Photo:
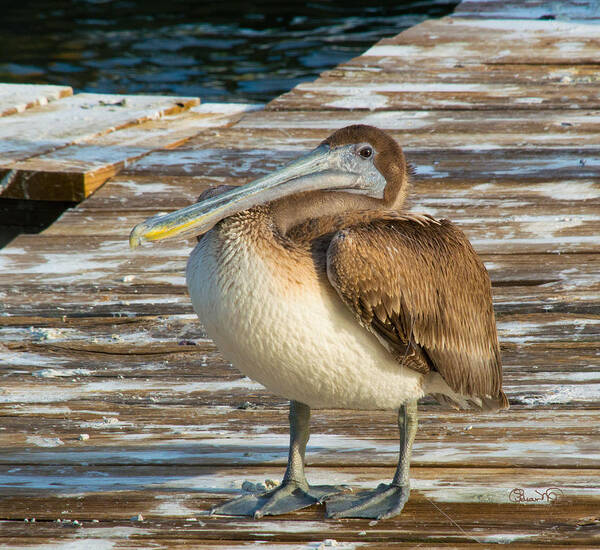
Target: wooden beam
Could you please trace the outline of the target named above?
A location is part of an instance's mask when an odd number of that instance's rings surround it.
[[[0,117],[11,115],[22,112],[33,107],[42,106],[46,105],[50,102],[73,95],[72,87],[66,86],[39,85],[23,84],[16,84],[0,83]]]

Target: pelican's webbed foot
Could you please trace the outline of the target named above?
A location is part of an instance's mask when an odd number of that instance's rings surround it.
[[[381,484],[374,490],[363,491],[357,494],[342,495],[326,502],[328,517],[337,518],[356,518],[385,519],[398,515],[402,510],[409,497],[410,489],[408,485],[401,486],[392,484]]]
[[[211,510],[211,515],[252,516],[257,519],[267,515],[279,515],[289,513],[312,505],[321,503],[327,498],[344,490],[343,487],[330,486],[326,485],[320,486],[311,486],[292,481],[284,481],[281,485],[267,492],[258,494],[248,494],[226,503]]]
[[[304,472],[304,459],[306,447],[309,437],[310,407],[293,400],[290,404],[289,418],[290,422],[290,445],[287,470],[281,485],[273,489],[263,493],[245,495],[215,508],[210,513],[214,514],[240,516],[252,516],[258,519],[266,515],[280,515],[304,508],[314,504],[321,503],[327,498],[343,491],[348,488],[328,485],[311,486],[307,483]]]
[[[400,406],[398,414],[398,422],[400,441],[400,449],[397,469],[392,484],[381,484],[374,490],[365,491],[352,495],[341,495],[327,502],[327,513],[329,517],[338,518],[359,518],[386,519],[400,514],[410,494],[409,472],[411,452],[417,428],[417,401],[411,401]]]

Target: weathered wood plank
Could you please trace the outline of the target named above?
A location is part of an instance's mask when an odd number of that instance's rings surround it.
[[[11,403],[46,403],[85,398],[92,393],[104,399],[113,392],[117,400],[141,399],[154,403],[174,398],[177,403],[189,402],[189,392],[200,392],[203,401],[209,391],[211,404],[226,399],[241,404],[251,388],[265,395],[260,387],[239,379],[239,374],[226,365],[210,343],[191,312],[185,316],[164,315],[148,319],[129,318],[114,324],[84,321],[85,328],[79,328],[81,321],[63,319],[61,328],[31,328],[23,318],[22,326],[12,325],[1,332],[5,350],[0,352],[0,358],[5,366],[4,389],[0,402]],[[505,356],[506,388],[512,403],[536,407],[546,404],[591,405],[600,401],[600,377],[595,371],[593,350],[598,344],[600,319],[598,315],[569,314],[545,312],[536,314],[501,314],[498,319],[499,334]],[[90,314],[97,316],[102,313],[99,305],[91,303]],[[128,316],[135,315],[129,302],[125,302]],[[150,310],[158,314],[161,308],[156,305]],[[119,379],[105,378],[111,374]],[[151,375],[151,381],[142,378]],[[194,382],[185,382],[187,376]]]
[[[194,242],[177,241],[141,249],[133,254],[128,248],[126,233],[121,237],[108,240],[106,236],[71,236],[65,241],[66,233],[41,237],[21,236],[0,255],[2,270],[0,281],[6,292],[5,311],[18,316],[45,306],[57,316],[96,310],[98,314],[124,315],[156,311],[166,312],[189,312],[189,303],[180,300],[183,290],[185,264]],[[570,303],[575,307],[579,303],[597,304],[597,272],[598,258],[597,254],[559,255],[540,255],[524,260],[516,254],[511,243],[485,244],[484,232],[477,233],[473,224],[458,224],[471,236],[479,236],[481,243],[476,243],[496,283],[495,294],[496,303],[527,311],[555,307],[560,310]],[[528,248],[569,244],[569,237],[560,228],[550,232],[558,239],[558,245],[553,242],[554,236]],[[37,297],[36,306],[22,301],[20,294],[11,299],[11,290],[18,289]],[[168,294],[160,298],[137,296],[149,284],[150,294]],[[485,225],[486,229],[503,235],[502,223]],[[104,211],[100,217],[81,218],[84,223],[107,219]],[[523,222],[530,232],[537,228],[533,222]],[[90,302],[87,293],[99,294],[97,300]],[[41,292],[52,292],[46,300],[37,295]],[[140,220],[150,214],[146,211],[136,213]],[[539,264],[547,266],[545,273],[539,273]],[[53,299],[64,294],[58,307]],[[522,251],[527,243],[521,242],[517,245]],[[530,239],[535,240],[535,233],[530,233]],[[541,230],[547,231],[543,223]]]
[[[541,238],[553,231],[579,226],[582,235],[587,234],[581,224],[587,221],[596,222],[600,205],[600,184],[591,180],[575,181],[547,182],[540,184],[521,185],[512,181],[508,184],[487,183],[465,181],[462,186],[453,186],[452,192],[446,192],[446,178],[434,180],[417,179],[410,196],[410,210],[427,213],[438,218],[449,218],[459,225],[467,225],[476,219],[488,224],[498,223],[501,217],[505,223],[537,223],[537,232]],[[157,190],[166,197],[178,193],[181,187],[175,185],[171,190],[171,183],[137,183],[131,179],[117,183],[137,198],[135,207],[126,207],[121,200],[120,219],[112,226],[106,225],[106,219],[114,214],[102,200],[91,201],[83,207],[66,211],[58,223],[44,231],[44,237],[68,234],[75,236],[93,235],[120,236],[126,237],[133,226],[127,218],[136,220],[138,216],[149,216],[157,212],[174,210],[172,204],[152,203],[152,197],[143,198],[144,189]],[[195,196],[211,185],[193,186],[187,184],[179,199],[181,206],[187,206],[195,202]],[[228,184],[239,184],[239,180],[227,180]],[[101,208],[94,208],[98,202]],[[85,219],[87,226],[80,222]],[[182,199],[189,197],[188,202]]]
[[[410,58],[403,59],[401,64],[388,57],[379,58],[358,56],[321,74],[320,78],[312,82],[316,84],[322,79],[330,80],[336,78],[343,84],[368,82],[372,79],[379,83],[404,82],[418,84],[431,84],[435,83],[450,84],[493,84],[522,86],[549,87],[567,90],[573,87],[591,85],[598,81],[598,63],[592,64],[559,65],[547,64],[539,65],[523,63],[507,64],[499,64],[475,63],[463,64],[459,61],[449,62],[440,57],[437,66],[434,59],[425,63],[414,61]]]
[[[544,110],[533,112],[491,111],[483,117],[476,111],[389,111],[373,112],[362,110],[326,111],[319,112],[303,111],[286,113],[264,112],[262,116],[248,115],[227,135],[238,133],[234,142],[247,144],[247,148],[255,148],[259,154],[269,150],[276,154],[286,150],[299,150],[315,146],[334,130],[350,124],[370,124],[389,131],[404,148],[435,149],[439,148],[448,149],[480,151],[503,149],[543,149],[549,147],[573,149],[574,143],[579,150],[598,148],[598,129],[600,122],[597,111]],[[219,147],[219,140],[217,136],[211,143],[211,149]],[[208,136],[204,136],[199,146],[205,146]],[[194,148],[195,142],[191,140],[189,147]]]
[[[179,265],[172,263],[167,271],[160,271],[165,259],[154,256],[151,263],[122,271],[99,271],[81,274],[81,280],[96,281],[90,284],[73,284],[74,276],[45,276],[41,273],[12,276],[32,282],[17,284],[10,283],[10,277],[3,277],[1,290],[5,295],[0,326],[28,323],[34,325],[60,318],[126,318],[135,316],[170,315],[191,313],[191,306],[186,294],[184,269],[187,258],[180,259]],[[552,273],[525,273],[521,280],[504,273],[499,266],[506,265],[509,273],[523,273],[503,261],[487,264],[491,271],[495,307],[498,314],[533,314],[545,311],[564,314],[598,314],[600,301],[597,273],[598,257],[592,257],[592,261],[576,267],[558,269]],[[551,261],[552,255],[526,255],[541,264]],[[554,263],[570,256],[579,259],[587,254],[557,255]],[[18,293],[27,295],[32,302],[23,302]],[[53,280],[57,286],[53,288],[46,279]],[[124,284],[135,280],[135,286]],[[510,255],[496,256],[511,259]],[[61,285],[74,287],[68,290]]]
[[[182,380],[179,385],[163,385],[155,400],[139,399],[125,387],[122,395],[93,397],[94,393],[105,394],[101,389],[110,383],[95,382],[89,387],[88,413],[96,414],[95,418],[84,420],[75,419],[67,421],[36,422],[26,417],[6,422],[7,433],[0,436],[0,465],[62,465],[69,466],[168,465],[213,466],[286,465],[289,440],[286,405],[279,400],[277,415],[264,409],[275,404],[259,392],[250,391],[250,398],[262,404],[255,410],[241,411],[237,416],[225,403],[235,397],[235,403],[244,403],[237,392],[214,391],[204,400],[201,392],[190,388],[187,399],[179,398],[189,380]],[[561,403],[551,402],[552,408],[522,411],[529,414],[519,422],[505,423],[503,417],[511,413],[488,415],[461,413],[460,420],[448,424],[446,412],[438,407],[422,405],[422,422],[415,441],[412,463],[415,467],[587,468],[598,469],[600,433],[588,425],[577,426],[578,421],[588,421],[597,426],[598,409],[578,409],[579,418],[566,417],[557,410]],[[393,468],[397,462],[398,436],[394,412],[361,412],[315,411],[307,454],[307,464],[338,468],[384,466]],[[120,414],[125,405],[155,407],[160,404],[167,417],[175,401],[178,408],[186,405],[198,411],[177,424],[158,418],[150,423]],[[40,406],[40,411],[75,400],[81,397],[73,390],[72,396],[61,401],[23,402],[22,407]],[[117,383],[127,386],[144,386],[143,381],[130,378]],[[315,420],[326,414],[335,421]],[[89,434],[89,439],[81,440],[81,433]],[[176,395],[169,398],[173,388]],[[98,403],[106,404],[98,410]]]
[[[551,167],[560,168],[562,151],[566,154],[563,167],[571,165],[576,155],[580,155],[576,161],[583,174],[598,174],[598,151],[600,147],[598,136],[599,119],[596,111],[570,113],[563,111],[543,111],[536,113],[489,112],[485,121],[469,111],[412,111],[392,112],[338,111],[308,112],[304,111],[291,113],[263,112],[264,118],[250,113],[233,127],[223,132],[208,131],[188,142],[184,147],[171,151],[158,152],[145,157],[128,169],[135,173],[162,175],[234,177],[251,175],[249,170],[258,171],[262,162],[263,171],[268,171],[315,147],[333,131],[349,124],[371,124],[386,130],[399,141],[410,159],[412,152],[451,158],[462,154],[467,165],[470,156],[493,155],[498,159],[524,157],[534,159],[539,155],[538,164],[530,168],[525,164],[523,170],[540,169],[543,156],[548,155]],[[518,175],[519,166],[513,166],[514,173]]]
[[[25,112],[4,118],[0,127],[0,167],[7,169],[15,162],[38,155],[48,153],[71,144],[80,143],[107,133],[165,115],[172,114],[197,104],[199,100],[195,98],[182,98],[162,96],[127,96],[104,94],[90,94],[82,93],[47,105],[30,109]]]
[[[549,146],[541,148],[499,148],[480,149],[476,148],[450,149],[405,147],[406,158],[415,166],[417,179],[421,180],[429,178],[449,180],[448,192],[453,192],[455,187],[468,182],[484,183],[501,180],[513,182],[515,187],[532,180],[542,183],[565,180],[567,184],[578,179],[597,179],[600,173],[599,148],[589,149],[566,148]],[[268,150],[252,148],[253,142],[262,138],[275,140],[275,136],[250,135],[247,131],[250,142],[247,147],[231,149],[210,147],[195,143],[188,147],[169,152],[157,152],[127,168],[121,178],[135,183],[137,177],[144,176],[143,183],[151,177],[155,183],[168,176],[169,183],[193,186],[198,185],[217,185],[226,181],[233,184],[244,183],[249,179],[276,169],[309,149],[308,142],[305,150],[280,145]],[[153,193],[159,189],[141,187],[135,189],[136,196],[143,196],[146,191]],[[114,194],[127,191],[108,187],[105,192]],[[132,185],[119,183],[121,179],[114,179],[115,185]],[[170,186],[163,186],[162,191],[169,190]],[[328,114],[322,113],[324,119]]]
[[[402,543],[413,549],[427,532],[427,547],[442,548],[462,548],[469,544],[487,545],[520,541],[533,545],[559,545],[566,543],[593,546],[596,540],[597,528],[596,517],[585,512],[589,502],[581,501],[525,506],[513,504],[497,505],[483,503],[461,504],[444,503],[440,506],[426,498],[419,499],[418,495],[407,504],[404,514],[388,522],[376,523],[361,520],[325,521],[323,507],[311,508],[292,517],[268,518],[262,520],[197,517],[193,520],[180,516],[179,520],[150,515],[150,520],[133,523],[121,520],[96,525],[87,520],[82,527],[47,521],[28,523],[5,522],[2,528],[9,540],[27,540],[34,542],[41,537],[92,541],[101,539],[105,547],[121,539],[126,546],[152,544],[171,547],[170,543],[175,535],[180,545],[187,543],[192,547],[210,540],[221,541],[226,548],[255,541],[262,548],[271,548],[272,542],[286,542],[290,545],[283,548],[325,548],[335,545],[345,549],[365,546],[371,548],[370,542],[386,543],[386,548]],[[91,498],[79,503],[73,499],[67,501],[69,506],[61,518],[73,520],[76,514],[83,518],[89,517],[82,505],[89,503],[98,511],[104,511],[103,500]],[[180,493],[163,501],[163,509],[186,510],[197,510],[202,505],[194,501],[193,495]],[[116,516],[119,509],[137,502],[142,509],[154,505],[157,509],[161,502],[144,503],[142,495],[126,492],[117,496],[113,509]],[[336,542],[330,542],[334,535]]]
[[[232,124],[240,118],[243,113],[257,107],[243,104],[224,105],[220,104],[204,104],[185,112],[132,126],[45,154],[14,163],[4,169],[8,184],[1,195],[6,198],[26,198],[34,200],[81,201],[90,195],[110,177],[116,174],[126,165],[156,149],[169,149],[180,145],[206,128],[222,127]]]
[[[214,352],[207,354],[192,350],[176,349],[177,343],[141,349],[131,348],[126,350],[109,344],[79,347],[76,344],[59,354],[60,345],[43,347],[38,345],[32,352],[21,350],[1,353],[6,362],[5,384],[0,397],[0,402],[8,408],[30,404],[58,404],[73,400],[98,399],[118,403],[187,404],[241,406],[250,395],[272,405],[283,401],[267,393],[261,386],[240,378],[240,374],[227,366],[222,357]],[[518,363],[510,352],[505,353],[505,390],[514,407],[529,409],[564,407],[593,408],[600,398],[600,375],[589,362],[590,351],[599,341],[575,333],[575,342],[562,340],[566,349],[557,348],[557,341],[548,352],[546,360],[536,368]],[[574,368],[552,358],[552,352],[566,355],[567,350],[583,366]],[[9,431],[0,435],[0,439],[16,444]],[[463,412],[463,417],[477,423],[478,416]],[[592,434],[594,430],[583,426],[581,435]],[[123,358],[121,373],[115,365],[118,358]],[[573,344],[584,344],[583,355],[580,348],[574,348]],[[81,357],[79,364],[73,357],[77,352]],[[538,339],[530,343],[539,345],[544,340]],[[537,426],[533,428],[538,433],[546,432]],[[105,366],[99,363],[104,356],[107,362]],[[42,427],[43,423],[36,427],[36,432]],[[215,374],[206,372],[215,369]]]
[[[594,214],[600,202],[600,182],[592,178],[551,176],[551,167],[542,167],[537,174],[532,166],[530,174],[525,166],[520,174],[519,165],[499,162],[497,167],[488,165],[487,174],[479,174],[468,162],[469,155],[465,155],[465,165],[460,165],[444,157],[439,160],[429,159],[429,163],[412,162],[417,174],[412,177],[412,187],[409,193],[409,209],[418,212],[426,208],[437,209],[436,216],[454,219],[455,212],[462,210],[463,217],[471,211],[474,217],[486,209],[487,217],[492,217],[503,211],[514,209],[519,205],[533,213],[562,216]],[[112,180],[109,188],[101,190],[79,207],[77,211],[93,213],[101,211],[146,211],[149,216],[152,212],[173,210],[192,204],[203,190],[226,182],[230,185],[242,184],[261,174],[262,170],[247,177],[232,178],[210,177],[153,176],[148,174],[124,174]],[[484,165],[488,155],[472,156],[474,165]],[[573,164],[562,168],[563,173],[578,171],[577,167]]]
[[[281,469],[276,467],[259,467],[223,468],[216,472],[214,468],[198,466],[122,466],[98,465],[93,467],[65,466],[60,476],[53,467],[23,465],[22,467],[0,466],[0,475],[3,480],[0,516],[7,519],[20,519],[31,517],[30,511],[38,507],[43,498],[47,508],[36,519],[54,520],[62,516],[65,508],[79,520],[106,519],[127,519],[141,512],[145,518],[156,520],[160,518],[183,519],[205,514],[207,506],[232,495],[242,493],[241,484],[245,481],[264,483],[265,479],[280,479],[282,474]],[[560,488],[565,501],[573,498],[572,493],[583,491],[587,500],[600,500],[600,491],[596,483],[598,471],[594,469],[558,469],[548,470],[533,468],[452,468],[436,469],[417,467],[412,469],[412,483],[411,502],[422,507],[428,499],[444,504],[469,503],[488,503],[511,504],[510,493],[516,486],[535,494],[533,488],[546,488],[550,486]],[[392,475],[389,468],[373,467],[365,469],[344,467],[334,474],[335,483],[345,483],[355,488],[369,488]],[[310,470],[310,476],[314,483],[331,483],[331,470],[314,466]],[[524,522],[533,519],[530,514],[538,514],[540,510],[530,506],[520,506]],[[111,511],[109,505],[111,499],[119,499],[119,489],[124,506]],[[148,501],[145,507],[140,501],[138,491],[147,491]],[[86,496],[78,502],[72,493],[82,493]],[[171,489],[171,495],[159,492],[158,488]],[[537,506],[549,506],[546,501]],[[574,500],[581,500],[581,492]]]
[[[107,376],[190,376],[205,379],[208,374],[225,379],[238,379],[239,372],[231,370],[216,349],[193,314],[168,314],[155,311],[155,315],[141,315],[120,317],[106,313],[83,309],[63,316],[41,303],[30,316],[15,316],[9,307],[9,316],[2,316],[1,348],[0,353],[6,378],[23,377],[29,383],[36,379]],[[548,373],[542,384],[556,384],[572,376],[571,383],[595,381],[598,314],[559,312],[517,313],[511,311],[497,314],[505,374],[512,386],[522,381],[530,385],[540,378],[539,373]],[[67,298],[59,293],[56,300]]]
[[[500,110],[504,109],[517,110],[571,109],[597,109],[600,105],[596,82],[599,66],[588,67],[578,75],[571,71],[556,69],[537,75],[542,81],[534,82],[532,76],[524,82],[518,71],[520,66],[510,66],[510,76],[504,76],[508,71],[503,64],[501,75],[476,74],[468,65],[448,69],[443,73],[439,70],[420,71],[415,67],[404,72],[337,71],[330,76],[323,76],[316,81],[302,83],[269,103],[266,109],[277,111],[348,109],[360,109],[372,111],[391,110],[435,110],[439,109],[458,110]],[[433,79],[442,73],[446,78]]]
[[[120,537],[114,534],[120,530],[112,523],[101,527],[107,527],[107,537],[102,536],[103,531],[97,530],[88,538],[86,546],[97,543],[100,547],[113,546],[120,550],[139,549],[142,544],[167,547],[176,550],[194,548],[220,549],[227,548],[260,548],[266,550],[326,549],[331,546],[337,546],[341,550],[353,550],[359,546],[371,550],[386,550],[390,548],[415,548],[414,538],[401,543],[397,540],[380,542],[381,537],[375,537],[375,541],[365,540],[361,530],[356,533],[358,540],[337,541],[336,539],[324,538],[317,540],[313,537],[308,541],[291,541],[288,534],[285,542],[278,541],[278,537],[267,536],[263,539],[254,542],[235,540],[226,532],[223,536],[209,540],[202,537],[169,538],[164,534],[167,529],[173,537],[177,537],[178,530],[184,530],[191,525],[187,522],[167,522],[161,521],[154,531],[143,531],[143,543],[137,539],[138,531],[123,529]],[[11,535],[11,542],[14,546],[6,547],[15,550],[28,549],[44,543],[46,549],[58,550],[67,542],[77,540],[78,536],[72,533],[56,530],[52,536],[38,537],[29,529],[29,536],[22,534],[27,532],[28,528],[18,524],[8,523],[19,535]],[[444,549],[463,550],[480,547],[481,543],[475,541],[467,542],[442,542],[436,538],[435,542],[429,541],[425,547],[421,542],[421,547],[436,550]],[[526,540],[528,535],[505,533],[496,538],[490,537],[490,544],[509,543],[514,550],[531,550],[531,544],[513,542],[521,539]],[[595,550],[594,546],[582,544],[577,544],[576,548]],[[147,534],[151,532],[155,532],[155,537]]]
[[[406,74],[409,81],[414,78],[414,72],[423,72],[422,78],[426,81],[426,74],[430,73],[434,82],[433,74],[440,73],[440,82],[494,82],[493,78],[487,78],[487,74],[498,75],[498,83],[541,84],[539,78],[546,79],[548,85],[583,85],[596,83],[598,62],[566,64],[547,63],[539,65],[517,60],[499,64],[489,64],[485,58],[464,63],[459,59],[448,57],[421,59],[404,58],[400,66],[398,58],[391,56],[368,55],[363,54],[336,67],[336,71],[348,71],[354,76],[364,73]],[[511,71],[514,76],[504,76]],[[330,74],[326,71],[325,76]]]
[[[73,95],[72,87],[66,86],[40,85],[2,83],[0,86],[0,117],[20,113],[30,108],[45,105],[50,102]]]
[[[6,389],[3,399],[7,402],[17,402],[23,395],[14,393],[20,383],[47,387],[65,382],[69,387],[74,377],[91,383],[97,377],[128,377],[165,376],[197,378],[198,382],[220,382],[238,379],[240,375],[221,357],[192,313],[170,313],[154,307],[154,316],[135,315],[128,309],[121,318],[112,311],[93,304],[95,308],[76,310],[76,315],[65,309],[44,311],[43,304],[36,313],[45,317],[25,316],[8,318],[12,324],[3,324],[0,355],[3,364]],[[517,313],[510,311],[497,316],[506,381],[515,391],[536,390],[556,391],[549,386],[598,384],[595,350],[598,345],[599,313],[540,311],[536,313]],[[43,392],[30,398],[44,398]],[[571,403],[565,393],[565,403]],[[215,389],[208,385],[206,391]]]
[[[6,375],[8,391],[4,392],[0,409],[6,427],[19,426],[22,420],[11,419],[38,415],[38,425],[25,420],[26,431],[57,429],[53,414],[68,421],[64,428],[78,435],[78,421],[98,419],[95,430],[107,429],[112,434],[123,429],[142,429],[148,425],[173,437],[175,427],[193,426],[187,437],[193,437],[197,431],[213,429],[231,434],[237,431],[270,433],[258,426],[261,422],[275,433],[287,434],[287,402],[245,379],[215,351],[200,352],[201,347],[155,345],[145,349],[120,349],[116,346],[62,349],[58,346],[39,347],[30,352],[26,348],[3,354],[11,363]],[[483,415],[471,412],[442,410],[433,400],[424,399],[420,415],[423,422],[436,424],[433,433],[449,433],[450,425],[457,424],[456,433],[460,433],[471,424],[475,424],[475,433],[494,438],[494,433],[484,429],[484,421],[493,422],[488,426],[530,437],[536,433],[557,435],[559,429],[570,435],[598,434],[594,406],[583,408],[571,400],[568,391],[557,392],[555,388],[562,384],[574,391],[578,385],[590,395],[598,391],[597,374],[594,370],[593,359],[596,341],[533,343],[504,352],[513,410],[509,413]],[[360,434],[362,438],[397,437],[392,412],[320,411],[312,421],[319,432]],[[170,385],[177,387],[177,395],[170,398],[166,391],[153,396],[151,389],[152,375],[161,380],[171,378]],[[126,424],[114,426],[102,423],[104,415],[129,420]],[[35,391],[26,399],[17,393],[20,380]],[[236,410],[248,401],[260,412],[252,416]],[[540,359],[539,364],[519,363],[519,359]],[[119,390],[119,380],[124,380],[123,389],[128,397]],[[193,382],[187,394],[184,386],[187,381]],[[574,359],[572,365],[567,365],[569,352]],[[77,354],[82,359],[80,364],[75,363]],[[63,399],[66,394],[72,396],[68,402]],[[268,413],[268,409],[277,409],[278,413]],[[241,422],[239,428],[230,422]]]
[[[225,400],[216,401],[208,394],[191,405],[184,400],[144,400],[106,399],[89,392],[84,399],[73,399],[67,402],[16,403],[4,402],[0,405],[2,424],[6,431],[4,442],[13,437],[23,438],[24,434],[63,438],[73,450],[78,445],[113,445],[122,434],[138,433],[137,438],[154,439],[154,444],[179,438],[192,443],[195,438],[200,443],[207,437],[215,439],[222,435],[230,439],[240,434],[249,438],[254,434],[285,436],[288,431],[287,402],[271,394],[256,390],[247,401]],[[423,400],[419,412],[419,440],[440,442],[447,436],[451,446],[458,440],[488,442],[507,432],[514,440],[541,438],[552,440],[559,439],[561,435],[598,438],[598,408],[568,408],[567,404],[557,403],[550,409],[537,409],[516,404],[509,413],[476,413],[443,409],[430,400]],[[389,411],[316,410],[311,419],[311,431],[316,434],[337,434],[363,441],[395,440],[398,436],[394,413]],[[223,388],[228,381],[239,381],[241,375],[229,365],[219,367],[213,362],[202,365],[182,353],[179,357],[173,354],[161,356],[163,367],[155,370],[165,376],[165,357],[179,374],[188,369],[187,376],[180,376],[182,383],[194,376],[221,381]],[[124,359],[124,380],[136,380],[128,366],[135,360],[141,365],[141,357]],[[89,443],[83,443],[78,436],[83,432],[90,434]],[[137,379],[148,378],[142,368],[136,369]],[[147,356],[149,367],[157,366],[159,361]],[[134,437],[126,435],[127,445],[137,445]],[[48,440],[45,448],[52,448],[53,441]],[[43,447],[30,440],[30,447]],[[104,354],[115,363],[115,356]],[[80,380],[86,376],[76,375]]]
[[[153,405],[204,406],[242,406],[247,400],[256,401],[264,406],[284,405],[286,401],[276,397],[250,381],[237,378],[208,381],[202,379],[202,370],[212,367],[200,357],[189,357],[190,365],[197,369],[197,374],[176,377],[153,375],[151,380],[131,375],[105,379],[101,374],[89,376],[93,371],[84,367],[64,368],[42,353],[20,353],[22,362],[37,361],[34,377],[10,376],[0,396],[0,402],[8,405],[59,404],[82,399],[99,399],[110,403],[126,405],[139,404]],[[540,368],[538,372],[507,376],[505,387],[510,402],[517,408],[549,411],[558,407],[586,410],[593,410],[600,398],[600,381],[597,373],[591,368],[573,372],[559,372]],[[593,431],[588,428],[581,431],[574,440],[590,439],[587,455],[597,462],[599,456],[592,451],[598,443],[598,437],[593,438]],[[15,450],[27,443],[24,435],[15,439],[7,432],[1,436],[2,442]],[[522,447],[505,444],[514,460],[521,460]],[[466,422],[478,423],[478,415],[463,413]],[[498,429],[485,436],[484,441],[497,441]],[[536,435],[519,433],[535,447]],[[144,436],[160,443],[165,434]],[[571,344],[570,351],[577,358],[579,350]],[[515,437],[511,430],[505,427],[501,433]],[[537,459],[544,460],[544,450],[542,445]],[[589,346],[598,345],[597,341],[580,343]],[[78,433],[69,435],[72,441],[77,440]],[[215,445],[220,431],[213,433]],[[482,461],[487,453],[480,448]],[[88,350],[73,349],[83,355]],[[46,368],[39,369],[41,358]],[[570,460],[566,449],[563,458]],[[435,405],[429,400],[425,408]],[[192,437],[198,430],[189,430]],[[439,411],[440,416],[445,417],[447,413]],[[536,433],[544,432],[537,427]],[[265,430],[271,429],[267,422]],[[456,445],[465,443],[461,439]],[[137,350],[127,350],[132,354]],[[496,446],[489,448],[495,452]],[[559,460],[555,457],[547,460]]]
[[[600,19],[600,12],[597,2],[590,0],[562,0],[558,2],[548,2],[541,0],[511,1],[500,0],[462,0],[453,12],[453,17],[519,19],[524,20],[538,19],[572,21],[583,21],[591,23]]]
[[[87,277],[76,281],[71,276],[79,273],[84,274],[90,265],[83,265],[80,270],[70,274],[71,264],[58,271],[61,257],[53,265],[51,256],[47,258],[42,254],[52,255],[79,250],[99,249],[99,240],[86,237],[65,245],[63,238],[46,238],[42,240],[29,236],[20,236],[12,247],[6,248],[0,256],[3,260],[2,268],[12,272],[0,273],[3,295],[3,304],[15,304],[23,301],[23,295],[9,293],[10,289],[20,289],[32,296],[31,305],[35,308],[44,293],[52,301],[55,292],[57,296],[72,294],[73,303],[83,305],[89,292],[105,292],[109,295],[151,294],[177,298],[185,289],[183,270],[193,243],[180,243],[177,247],[171,242],[168,247],[147,247],[124,258],[124,264],[116,266],[106,263],[96,279]],[[481,255],[495,285],[503,289],[512,286],[532,287],[562,282],[574,289],[594,288],[596,282],[598,254],[530,255],[505,254],[501,252]],[[172,274],[174,278],[162,282],[153,279],[153,275],[165,275]],[[45,280],[35,274],[63,276],[63,280],[53,281],[51,277]],[[109,253],[111,247],[123,245],[118,241],[112,241],[105,249]],[[102,249],[98,251],[100,260],[114,259],[121,250],[114,251],[117,255],[109,258],[101,255]],[[39,266],[45,260],[49,265]],[[31,260],[31,255],[40,255]],[[4,321],[0,316],[0,323]]]
[[[326,109],[384,111],[424,109],[434,110],[444,108],[451,110],[528,110],[538,112],[539,109],[579,109],[584,98],[585,108],[596,109],[600,107],[600,99],[596,95],[597,86],[592,85],[569,90],[551,89],[544,87],[519,87],[507,85],[463,84],[416,84],[400,82],[385,84],[367,84],[353,83],[346,86],[332,78],[329,82],[307,83],[299,85],[291,91],[281,96],[269,104],[269,109],[277,111],[312,110],[318,111]]]
[[[457,63],[520,64],[597,64],[600,41],[596,25],[553,21],[515,20],[505,19],[462,19],[455,17],[448,17],[437,20],[427,21],[394,37],[383,39],[364,53],[362,57],[394,57],[400,59],[409,57],[414,61],[426,62],[432,59],[436,64],[440,58]]]
[[[534,204],[548,204],[551,208],[560,205],[563,215],[567,212],[578,213],[583,209],[592,208],[600,198],[600,166],[596,166],[596,158],[583,150],[558,150],[529,151],[509,150],[465,151],[419,150],[407,150],[407,157],[417,173],[412,178],[411,208],[416,210],[424,205],[432,206],[434,201],[446,198],[440,216],[452,217],[452,208],[462,202],[466,208],[485,203],[491,206],[495,200],[500,207],[507,197],[516,198],[529,208]],[[191,204],[204,189],[219,184],[241,184],[277,168],[277,163],[294,158],[297,152],[283,150],[277,159],[261,157],[250,151],[241,150],[236,160],[230,160],[231,170],[238,172],[239,176],[200,176],[203,171],[215,173],[215,163],[207,162],[199,165],[192,175],[180,175],[184,170],[176,165],[168,165],[159,172],[135,165],[127,169],[78,207],[82,210],[170,210]],[[243,172],[236,167],[244,162]]]
[[[48,326],[56,326],[57,319],[97,319],[101,323],[108,318],[116,321],[130,319],[137,316],[170,315],[191,315],[191,305],[188,298],[182,298],[186,292],[184,272],[185,260],[182,260],[179,273],[164,272],[146,273],[143,269],[126,275],[112,274],[102,274],[102,280],[93,285],[77,285],[70,294],[60,287],[50,291],[43,282],[30,285],[3,285],[2,290],[5,294],[22,293],[31,296],[31,300],[37,300],[35,306],[18,299],[7,299],[1,311],[5,318],[0,320],[0,326],[13,326],[21,324]],[[599,293],[596,271],[584,269],[565,274],[564,278],[540,279],[540,273],[532,275],[529,280],[500,279],[492,282],[495,308],[498,315],[518,314],[523,315],[551,312],[559,314],[594,315],[599,311]],[[124,278],[129,281],[137,279],[138,287],[128,290],[120,289]],[[537,262],[544,263],[546,256],[534,255]],[[58,285],[71,283],[58,280]],[[99,298],[89,300],[90,294]]]
[[[431,199],[429,205],[417,202],[416,206],[421,206],[420,210],[441,217],[451,217],[465,233],[479,253],[485,254],[496,253],[512,254],[519,253],[591,253],[596,252],[600,243],[600,236],[597,231],[600,215],[592,212],[596,209],[591,205],[589,212],[579,214],[563,213],[557,205],[556,210],[534,210],[531,214],[523,215],[523,205],[516,201],[516,205],[510,209],[506,203],[501,211],[507,218],[497,218],[493,216],[481,218],[477,215],[486,209],[486,205],[481,205],[480,210],[475,208],[469,209],[468,204],[458,205],[458,208],[444,208],[439,200]],[[80,212],[76,210],[64,215],[65,223],[53,226],[48,232],[48,237],[58,237],[66,235],[100,237],[114,239],[114,250],[111,256],[118,251],[122,260],[135,261],[134,253],[128,251],[127,237],[133,226],[151,215],[148,211],[121,211],[121,220],[115,220],[112,213],[105,211],[92,212],[88,211]],[[82,258],[90,259],[90,252],[86,250],[82,251]],[[167,254],[167,245],[163,245],[163,254]],[[71,228],[77,228],[75,235]],[[36,261],[33,257],[27,261]],[[137,252],[138,257],[144,252]]]

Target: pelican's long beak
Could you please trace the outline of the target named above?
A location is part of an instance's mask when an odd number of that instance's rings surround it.
[[[183,237],[202,234],[209,230],[222,219],[257,205],[299,192],[322,189],[351,188],[357,185],[359,174],[341,170],[338,154],[332,154],[328,145],[323,144],[308,154],[288,164],[278,171],[222,194],[165,215],[152,217],[134,227],[129,238],[130,248],[135,248],[143,241],[153,241],[175,237]]]

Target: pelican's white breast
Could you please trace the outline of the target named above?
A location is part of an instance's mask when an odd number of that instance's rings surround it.
[[[314,408],[397,409],[403,402],[424,396],[422,375],[400,365],[372,334],[359,325],[324,276],[319,276],[294,256],[282,249],[279,255],[272,248],[267,255],[255,240],[243,234],[226,240],[217,230],[211,230],[199,242],[188,261],[187,282],[194,308],[207,333],[214,341],[225,358],[246,375],[262,384],[275,394],[304,403]],[[305,255],[305,264],[311,259]]]

